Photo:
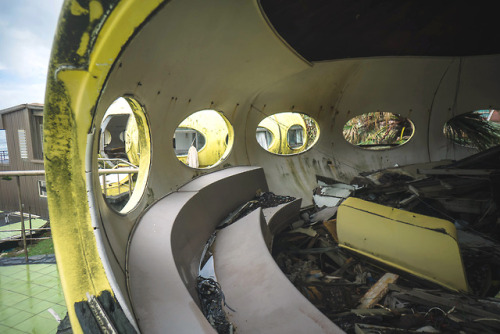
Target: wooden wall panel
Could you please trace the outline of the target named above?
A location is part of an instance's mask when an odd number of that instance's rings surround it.
[[[0,164],[0,171],[44,170],[43,161],[33,159],[32,135],[31,131],[30,120],[31,113],[29,107],[1,115],[6,133],[9,156],[9,164]],[[28,177],[21,177],[21,190],[24,207],[25,212],[31,211],[31,213],[48,218],[47,198],[39,196],[38,184],[38,180],[44,180],[44,176],[30,176]],[[14,176],[11,180],[4,180],[0,179],[0,210],[9,211],[17,211],[19,210],[16,180]],[[28,159],[20,159],[20,147],[18,133],[20,129],[26,130],[26,137],[28,152]],[[40,110],[39,107],[34,110]]]

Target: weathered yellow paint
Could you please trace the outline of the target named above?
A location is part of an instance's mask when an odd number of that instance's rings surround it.
[[[146,186],[149,170],[151,158],[151,141],[149,128],[144,109],[135,99],[127,98],[126,99],[132,110],[135,122],[132,122],[137,130],[136,154],[139,153],[138,162],[139,170],[134,190],[129,200],[121,212],[126,213],[136,206],[139,201]]]
[[[129,39],[137,28],[164,0],[140,1],[105,1],[112,10],[103,15],[103,2],[92,1],[90,11],[84,8],[76,1],[66,0],[60,19],[49,70],[45,103],[44,128],[45,165],[51,225],[57,262],[73,332],[82,333],[74,308],[75,303],[86,299],[86,292],[96,295],[111,288],[99,256],[87,202],[85,175],[85,157],[87,134],[91,127],[92,113],[108,73],[121,48]],[[74,45],[66,39],[60,38],[65,32],[63,28],[73,28],[70,23],[77,22],[81,25],[81,20],[72,21],[73,16],[88,16],[88,27],[75,26],[79,34],[80,45]],[[98,35],[93,45],[89,44],[94,35]],[[100,19],[100,24],[90,23]]]
[[[88,10],[82,7],[77,0],[73,0],[72,2],[71,0],[71,6],[70,10],[72,15],[77,16],[84,15],[88,13]]]
[[[179,124],[179,128],[185,128],[194,129],[200,132],[205,137],[206,143],[198,152],[198,156],[200,168],[204,168],[213,166],[223,159],[229,154],[234,135],[232,126],[226,118],[219,112],[212,110],[202,110],[191,115]],[[177,158],[184,163],[187,164],[187,155],[181,155]],[[228,138],[228,142],[226,145],[226,138]]]
[[[80,42],[80,46],[77,51],[77,54],[81,56],[84,56],[87,50],[88,45],[90,38],[89,34],[88,33],[84,33],[81,38]]]
[[[90,0],[89,6],[90,22],[91,22],[100,18],[103,14],[103,8],[100,2],[95,0],[91,1]]]
[[[428,280],[455,291],[469,291],[458,244],[456,230],[453,224],[449,221],[422,215],[381,205],[355,198],[349,198],[339,207],[337,219],[337,230],[340,246],[341,246]]]
[[[126,127],[125,138],[125,151],[127,155],[129,162],[135,165],[135,166],[139,166],[140,164],[141,149],[139,141],[139,131],[137,123],[133,114],[132,117],[130,117]]]
[[[288,112],[281,113],[277,113],[267,117],[260,122],[258,126],[267,129],[272,134],[273,138],[267,150],[272,153],[282,155],[288,155],[297,154],[305,151],[309,147],[315,143],[319,137],[319,128],[317,125],[317,135],[314,143],[308,143],[307,131],[305,122],[300,113]],[[289,129],[294,125],[298,125],[302,127],[303,131],[303,145],[295,148],[290,147],[287,137]]]

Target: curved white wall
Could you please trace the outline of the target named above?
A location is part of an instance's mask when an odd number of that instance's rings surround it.
[[[173,0],[167,4],[147,22],[124,49],[110,74],[96,110],[95,123],[97,128],[108,106],[119,96],[132,95],[144,106],[149,123],[152,143],[152,159],[147,187],[138,206],[126,215],[120,215],[109,208],[100,195],[96,197],[96,206],[102,219],[109,244],[113,251],[116,272],[124,271],[127,242],[133,225],[147,206],[201,174],[236,165],[263,166],[271,192],[303,198],[303,205],[311,204],[311,193],[316,183],[316,174],[348,181],[359,172],[393,166],[445,159],[458,159],[474,152],[449,143],[442,134],[443,124],[454,115],[483,108],[500,108],[500,56],[457,58],[391,57],[331,61],[311,64],[303,60],[277,36],[261,14],[257,1],[218,0],[217,4],[202,0]],[[222,112],[234,127],[235,139],[232,153],[218,167],[204,171],[193,170],[177,161],[172,145],[172,136],[178,124],[192,113],[204,109],[215,109]],[[263,150],[255,140],[255,130],[259,122],[268,115],[284,111],[295,111],[308,114],[318,122],[321,132],[318,143],[308,152],[289,157],[278,157]],[[352,117],[377,110],[401,114],[414,122],[416,133],[410,142],[398,148],[382,151],[368,151],[354,147],[345,141],[342,134],[343,125]]]

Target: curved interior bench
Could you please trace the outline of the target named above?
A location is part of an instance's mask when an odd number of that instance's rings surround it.
[[[290,202],[278,205],[278,206],[263,209],[263,214],[272,235],[275,235],[281,232],[298,219],[300,211],[302,201],[301,197]]]
[[[233,323],[239,333],[345,333],[332,322],[301,294],[282,272],[269,252],[271,233],[260,208],[217,233],[214,252],[215,273],[224,293],[226,303],[236,312],[226,309],[229,321]]]
[[[131,237],[128,249],[127,272],[127,281],[132,305],[140,330],[144,333],[216,333],[199,309],[197,293],[195,288],[201,254],[208,239],[220,222],[232,211],[242,204],[254,198],[257,190],[268,191],[266,180],[261,167],[234,167],[199,177],[173,193],[168,195],[150,207],[138,223]]]

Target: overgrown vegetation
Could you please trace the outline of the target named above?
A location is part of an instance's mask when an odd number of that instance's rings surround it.
[[[468,112],[454,117],[445,124],[443,131],[446,137],[458,144],[468,147],[476,148],[481,151],[500,144],[500,125],[489,121],[479,112]]]
[[[317,138],[318,134],[318,130],[317,123],[310,117],[304,114],[300,114],[302,117],[304,121],[306,126],[307,140],[307,145],[306,149],[312,146],[315,142]]]
[[[344,126],[343,131],[344,138],[353,145],[364,146],[396,146],[407,142],[412,136],[414,131],[413,124],[406,118],[399,115],[387,112],[369,112],[350,119]]]

